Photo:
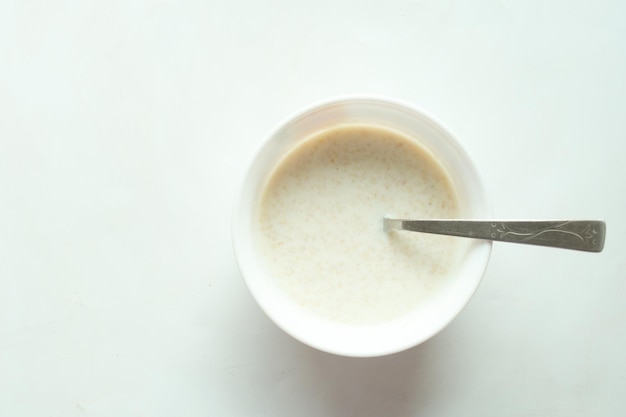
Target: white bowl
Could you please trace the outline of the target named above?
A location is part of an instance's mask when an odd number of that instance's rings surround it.
[[[351,96],[337,98],[314,105],[288,118],[267,136],[255,154],[243,181],[233,220],[233,244],[239,268],[252,295],[264,312],[281,328],[296,339],[322,351],[346,356],[367,357],[386,355],[411,348],[434,336],[457,316],[470,299],[479,285],[489,260],[492,242],[478,240],[468,241],[467,249],[454,273],[455,277],[440,291],[409,314],[388,322],[370,325],[351,325],[334,322],[316,316],[298,306],[277,287],[255,243],[254,213],[269,175],[286,154],[304,140],[320,130],[337,124],[364,123],[385,126],[420,138],[420,143],[434,154],[447,171],[457,191],[463,218],[491,218],[491,211],[479,175],[469,155],[451,133],[439,122],[424,112],[406,103],[387,98],[372,96]]]

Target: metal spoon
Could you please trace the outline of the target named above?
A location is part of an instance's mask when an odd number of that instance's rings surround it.
[[[411,220],[393,219],[384,217],[383,231],[402,230],[480,239],[554,247],[592,252],[601,252],[604,246],[606,226],[604,221],[594,220],[518,220],[512,221],[504,220]]]

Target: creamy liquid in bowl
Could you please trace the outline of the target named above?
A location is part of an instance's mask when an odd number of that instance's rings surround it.
[[[263,191],[257,213],[258,243],[276,285],[296,303],[318,315],[339,322],[351,324],[371,324],[387,321],[409,313],[446,283],[461,254],[461,245],[458,238],[407,232],[382,232],[382,220],[385,215],[401,218],[456,218],[459,214],[458,198],[449,176],[433,155],[414,140],[397,131],[371,125],[344,125],[319,132],[306,140],[288,154],[272,173]]]

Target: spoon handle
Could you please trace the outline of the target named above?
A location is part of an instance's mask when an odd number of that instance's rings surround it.
[[[402,230],[455,236],[507,242],[546,246],[592,252],[601,252],[604,246],[606,226],[604,221],[594,220],[543,220],[539,221],[465,220],[408,220],[384,218],[384,231]]]

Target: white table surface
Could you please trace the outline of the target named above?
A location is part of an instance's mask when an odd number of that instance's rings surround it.
[[[0,416],[512,416],[624,416],[626,412],[626,196],[626,4],[622,1],[166,1],[41,1],[0,1]],[[237,269],[230,238],[231,208],[246,164],[265,133],[287,115],[317,100],[348,93],[374,93],[400,98],[429,110],[452,129],[474,156],[488,187],[496,218],[604,218],[609,230],[604,253],[594,254],[496,243],[483,284],[462,314],[439,335],[412,350],[382,358],[352,359],[321,353],[289,338],[264,316],[247,291]]]

